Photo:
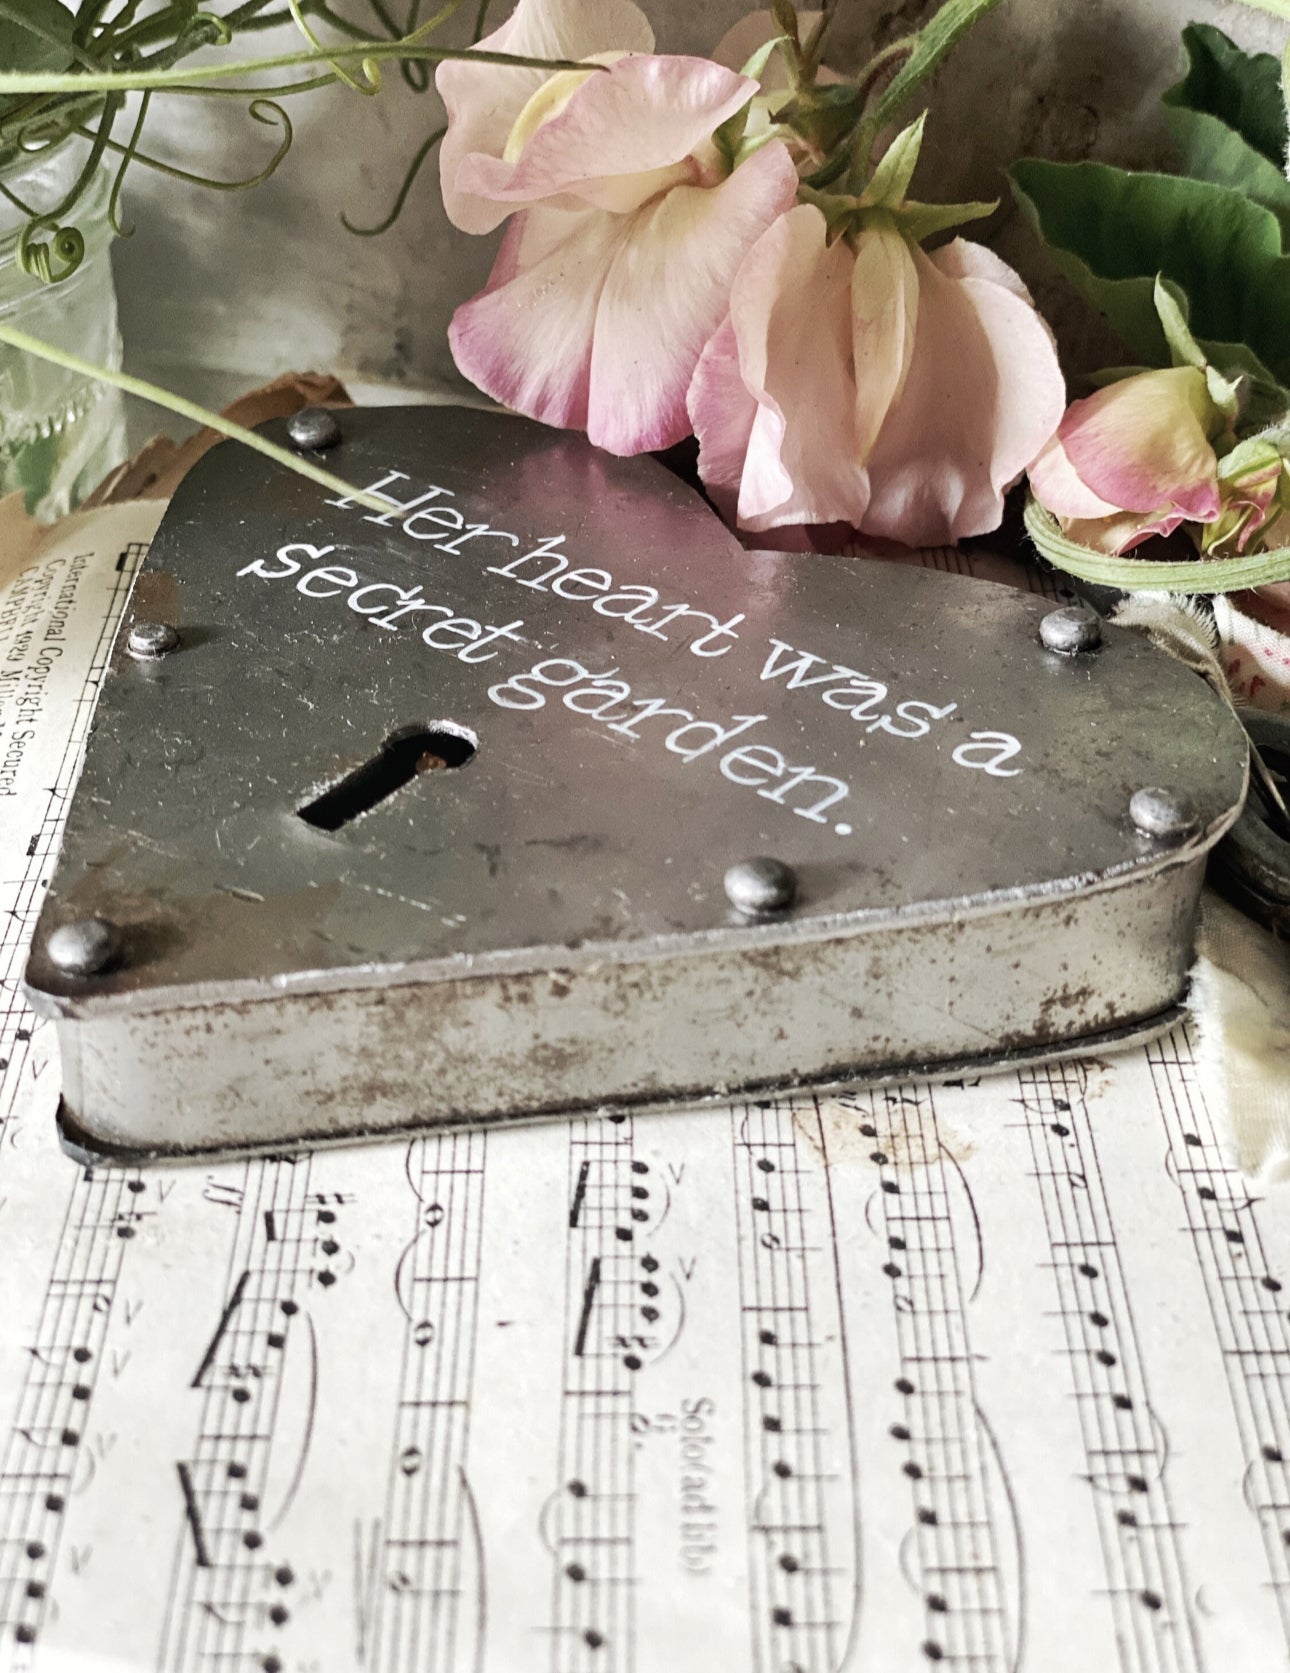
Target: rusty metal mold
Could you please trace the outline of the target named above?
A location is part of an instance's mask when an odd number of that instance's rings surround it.
[[[1105,625],[1095,654],[1069,654],[1044,642],[1047,602],[994,585],[870,560],[744,552],[684,487],[651,461],[600,456],[581,439],[496,415],[424,408],[346,413],[345,470],[388,500],[388,513],[367,512],[230,445],[208,454],[169,508],[124,621],[26,976],[31,1003],[59,1023],[68,1131],[112,1154],[185,1154],[612,1106],[649,1107],[1047,1054],[1149,1027],[1181,998],[1206,853],[1238,815],[1247,775],[1243,733],[1201,681],[1133,635]],[[102,971],[65,969],[50,952],[59,927],[95,919],[116,927],[120,954]],[[739,910],[726,891],[732,866],[769,854],[794,878],[771,912]],[[1178,797],[1195,823],[1164,838],[1135,824],[1129,803],[1144,786]],[[141,663],[126,648],[140,619],[175,626],[168,654]]]

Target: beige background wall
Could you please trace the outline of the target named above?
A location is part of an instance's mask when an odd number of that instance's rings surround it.
[[[136,169],[127,204],[138,230],[115,251],[127,356],[132,368],[208,399],[220,399],[287,368],[335,370],[410,391],[437,387],[454,377],[444,335],[453,308],[483,282],[496,242],[459,235],[443,218],[433,165],[423,171],[400,223],[381,239],[356,239],[340,228],[339,215],[370,222],[384,214],[413,150],[441,116],[435,95],[412,95],[393,71],[376,100],[337,90],[292,101],[296,146],[272,181],[248,194],[198,193]],[[1290,29],[1244,4],[1173,0],[1006,0],[958,50],[936,93],[918,194],[936,199],[1004,196],[1005,204],[983,235],[1024,273],[1061,334],[1072,366],[1100,358],[1099,334],[1052,276],[1008,202],[999,171],[1013,156],[1031,152],[1062,159],[1093,157],[1153,167],[1168,158],[1157,96],[1181,71],[1179,30],[1191,18],[1209,19],[1250,47],[1279,50]],[[160,113],[153,142],[177,160],[212,160],[230,176],[259,166],[273,140],[232,103],[174,98]],[[840,0],[838,43],[862,60],[868,48],[907,32],[935,9],[936,0]],[[650,8],[661,50],[703,52],[746,9],[732,0],[707,5],[665,0]],[[507,0],[494,0],[493,17],[506,16]],[[848,68],[846,50],[834,54],[839,68]]]

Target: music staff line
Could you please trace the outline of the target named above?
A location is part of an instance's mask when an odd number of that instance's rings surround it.
[[[1081,1064],[1059,1063],[1017,1072],[1018,1097],[1051,1258],[1044,1263],[1056,1290],[1066,1360],[1073,1392],[1089,1396],[1074,1402],[1107,1584],[1102,1594],[1110,1600],[1122,1665],[1128,1673],[1191,1673],[1204,1667],[1194,1614],[1194,1593],[1188,1578],[1159,1429],[1152,1411],[1132,1306],[1085,1097],[1086,1070]]]
[[[387,1483],[382,1548],[385,1557],[377,1577],[372,1664],[390,1673],[452,1673],[456,1667],[461,1601],[467,1594],[465,1560],[474,1555],[474,1663],[482,1656],[486,1619],[486,1593],[480,1549],[465,1544],[474,1527],[469,1507],[467,1470],[484,1200],[486,1134],[474,1131],[413,1140],[405,1169],[416,1200],[413,1237],[405,1258],[413,1261],[408,1287],[414,1306],[407,1305],[391,1461]]]
[[[290,1620],[295,1574],[289,1562],[269,1557],[266,1543],[284,1509],[265,1504],[271,1452],[277,1438],[285,1362],[291,1338],[303,1327],[312,1346],[312,1331],[300,1297],[313,1277],[329,1274],[327,1247],[336,1252],[335,1211],[312,1204],[309,1191],[310,1161],[268,1158],[243,1164],[240,1207],[234,1227],[224,1303],[189,1386],[201,1398],[197,1432],[192,1453],[176,1463],[180,1524],[158,1665],[166,1673],[187,1673],[248,1652],[247,1638],[262,1673],[280,1673],[286,1662],[277,1647]],[[268,1239],[265,1210],[286,1226],[305,1216],[320,1221],[313,1239]],[[298,1482],[303,1454],[287,1499]]]
[[[634,1157],[634,1123],[629,1116],[573,1122],[568,1138],[568,1226],[566,1240],[563,1343],[565,1368],[557,1452],[557,1477],[549,1535],[553,1549],[550,1640],[553,1673],[631,1673],[636,1659],[635,1452],[631,1430],[634,1374],[644,1363],[641,1353],[617,1345],[631,1337],[641,1269],[653,1291],[657,1259],[640,1251],[648,1212],[635,1194],[645,1166]]]
[[[978,1242],[976,1280],[969,1284],[956,1230],[932,1087],[908,1086],[839,1100],[856,1110],[859,1136],[873,1145],[867,1157],[877,1176],[874,1223],[885,1244],[881,1271],[889,1286],[901,1365],[891,1385],[899,1401],[887,1433],[905,1454],[900,1468],[910,1491],[913,1537],[924,1608],[922,1657],[929,1662],[989,1667],[1008,1673],[1019,1663],[1024,1641],[1025,1600],[1017,1577],[1004,1577],[1002,1517],[1011,1511],[1010,1494],[991,1478],[1000,1464],[988,1446],[981,1416],[967,1308],[983,1277],[984,1257]],[[977,1220],[965,1179],[958,1178],[973,1228]],[[1013,1519],[1012,1540],[1021,1538]]]
[[[822,1419],[816,1339],[823,1331],[784,1332],[782,1319],[815,1319],[824,1301],[813,1292],[811,1268],[823,1245],[805,1235],[807,1222],[826,1223],[820,1167],[808,1176],[801,1166],[794,1109],[776,1101],[736,1107],[730,1119],[735,1160],[739,1295],[744,1349],[744,1413],[750,1598],[754,1653],[759,1670],[791,1663],[813,1673],[834,1667],[849,1624],[838,1612],[835,1581],[840,1569],[830,1555],[830,1511],[825,1492],[839,1488],[852,1499],[854,1482],[825,1467],[822,1441],[832,1433]],[[804,1193],[814,1187],[816,1200],[809,1203]]]
[[[0,1539],[0,1667],[28,1665],[38,1640],[56,1571],[64,1516],[92,1405],[110,1316],[126,1248],[135,1233],[136,1216],[127,1204],[143,1189],[140,1177],[77,1171],[73,1178],[29,1359],[0,1467],[0,1499],[5,1504]],[[0,1020],[0,1174],[2,1178],[21,1080],[26,1071],[36,1021],[21,998],[20,977],[30,935],[65,822],[68,799],[78,773],[92,713],[122,608],[147,545],[135,542],[120,554],[84,684],[72,700],[72,716],[44,813],[26,848],[27,863],[0,925],[0,991],[5,995]],[[58,1461],[52,1468],[33,1468],[32,1454],[42,1455],[52,1446]]]
[[[1286,1643],[1290,1647],[1290,1369],[1289,1292],[1270,1266],[1259,1218],[1260,1199],[1236,1167],[1226,1159],[1198,1077],[1190,1034],[1181,1026],[1145,1049],[1153,1088],[1169,1143],[1168,1166],[1184,1204],[1184,1226],[1200,1273],[1222,1360],[1230,1401],[1246,1463],[1246,1498],[1258,1521],[1269,1579]]]

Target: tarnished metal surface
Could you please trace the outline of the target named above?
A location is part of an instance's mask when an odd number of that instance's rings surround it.
[[[1240,818],[1218,846],[1210,872],[1211,881],[1230,900],[1281,939],[1290,940],[1290,846],[1283,817],[1257,776]],[[1246,710],[1242,716],[1252,741],[1261,754],[1264,768],[1284,800],[1290,789],[1290,714]]]
[[[744,553],[693,495],[653,463],[600,456],[579,439],[491,414],[425,409],[346,412],[333,466],[392,499],[388,515],[363,512],[231,445],[212,453],[175,498],[136,587],[129,619],[173,623],[180,645],[153,664],[115,655],[27,977],[34,1004],[59,1018],[75,1120],[117,1144],[227,1144],[679,1096],[1002,1052],[1119,1028],[1171,1006],[1181,991],[1205,852],[1238,811],[1246,772],[1241,729],[1199,680],[1131,635],[1106,627],[1100,646],[1074,654],[1042,644],[1045,602],[989,584],[877,561]],[[69,977],[46,954],[59,924],[98,917],[120,927],[123,957],[106,975]],[[776,856],[797,879],[789,909],[750,918],[727,899],[725,873],[750,856]],[[1179,841],[1141,834],[1129,809],[1143,787],[1160,788],[1195,809],[1195,832]]]

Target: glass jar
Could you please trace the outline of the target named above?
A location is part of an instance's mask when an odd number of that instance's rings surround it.
[[[126,454],[123,398],[114,387],[59,367],[0,343],[0,495],[22,489],[28,513],[48,521],[71,510]],[[114,173],[104,166],[65,220],[85,239],[84,259],[67,279],[49,285],[23,271],[16,254],[25,216],[0,193],[0,322],[99,365],[120,368],[121,348],[109,252],[112,234],[107,215]],[[0,161],[0,181],[23,202],[45,212],[59,205],[83,166],[87,147],[78,139],[69,139],[40,153]],[[42,241],[53,237],[53,228],[37,234]]]

